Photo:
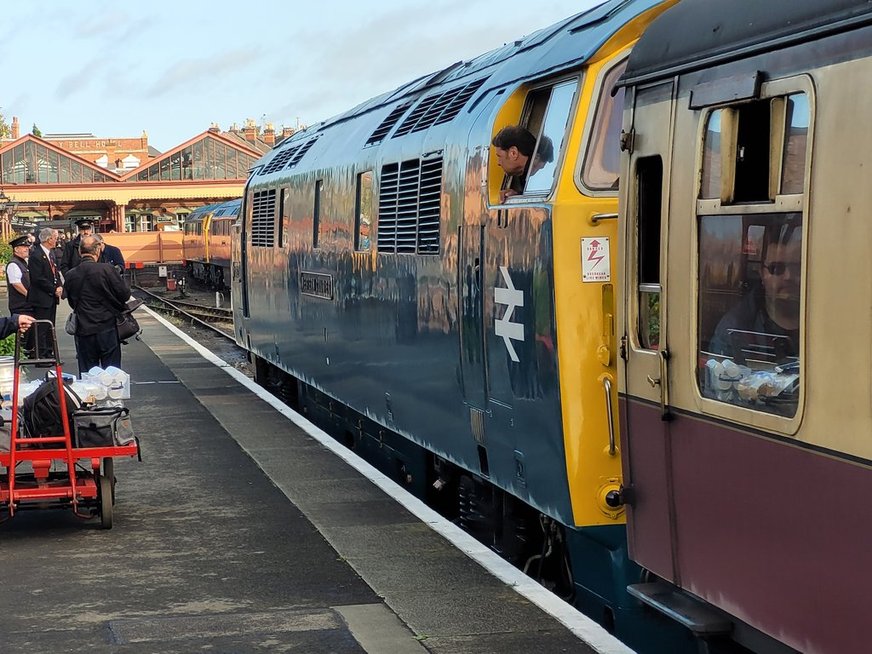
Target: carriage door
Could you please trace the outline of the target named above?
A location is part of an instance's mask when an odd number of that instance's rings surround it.
[[[635,90],[632,128],[625,137],[624,148],[631,153],[627,188],[624,203],[626,216],[624,239],[626,250],[623,263],[626,278],[622,355],[624,359],[622,414],[624,421],[624,484],[634,489],[628,507],[630,527],[628,535],[632,555],[636,558],[643,549],[645,565],[661,576],[673,579],[674,567],[670,549],[672,518],[665,493],[652,495],[652,489],[669,489],[669,353],[667,340],[666,305],[668,298],[665,271],[669,200],[668,193],[672,128],[672,107],[673,85],[668,83]],[[638,107],[643,107],[644,123],[638,120]],[[647,551],[648,543],[653,543],[656,551]]]

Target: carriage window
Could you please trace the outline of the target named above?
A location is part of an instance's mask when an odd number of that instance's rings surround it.
[[[639,321],[638,326],[639,344],[646,349],[657,349],[660,341],[660,297],[661,293],[660,270],[660,245],[663,168],[661,156],[651,156],[638,159],[636,172],[638,195],[637,202],[638,210],[637,224],[638,274],[638,301]]]
[[[722,142],[721,125],[722,110],[714,110],[709,116],[704,138],[704,144],[702,168],[702,178],[700,192],[700,198],[716,199],[721,197]]]
[[[590,189],[605,190],[617,190],[618,186],[620,157],[620,138],[625,88],[621,87],[613,96],[613,90],[617,80],[626,68],[627,60],[624,60],[608,72],[601,87],[596,117],[591,134],[589,149],[586,157],[582,174],[583,183]]]
[[[699,384],[703,395],[727,403],[787,417],[795,416],[798,404],[800,374],[799,370],[802,227],[802,215],[798,213],[758,214],[701,216],[699,220],[699,358]]]
[[[567,125],[578,81],[573,80],[555,86],[551,91],[541,128],[537,131],[533,122],[528,123],[528,128],[538,138],[532,159],[528,164],[527,177],[524,193],[547,193],[552,187],[557,167],[558,156],[563,148]]]
[[[788,95],[768,98],[712,111],[708,116],[704,137],[699,198],[737,204],[773,203],[777,195],[795,195],[803,193],[810,121],[810,109],[807,93],[795,93]]]
[[[698,236],[697,360],[699,389],[703,396],[731,405],[788,418],[796,417],[799,408],[802,342],[801,297],[804,284],[802,260],[804,191],[812,122],[809,92],[797,92],[795,84],[808,84],[801,80],[776,80],[762,84],[760,99],[714,110],[706,118],[699,197],[697,204]]]
[[[781,179],[781,194],[795,194],[802,193],[804,189],[806,154],[809,125],[809,108],[808,97],[804,92],[787,96],[785,104],[785,130]]]
[[[358,175],[356,201],[355,251],[369,251],[371,247],[371,236],[373,209],[372,171],[368,171]]]

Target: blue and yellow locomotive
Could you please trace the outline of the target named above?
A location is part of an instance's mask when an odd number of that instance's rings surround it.
[[[246,185],[233,260],[235,337],[255,358],[259,378],[397,481],[439,507],[482,540],[631,643],[647,651],[676,652],[693,642],[681,631],[673,641],[667,621],[629,597],[625,586],[639,580],[640,571],[627,559],[623,510],[616,500],[621,484],[617,421],[616,257],[618,180],[622,95],[613,93],[632,46],[649,23],[673,2],[614,0],[472,60],[460,62],[370,100],[341,115],[298,132],[257,162]],[[541,145],[550,141],[554,154],[503,199],[508,181],[489,145],[501,127],[521,124]]]

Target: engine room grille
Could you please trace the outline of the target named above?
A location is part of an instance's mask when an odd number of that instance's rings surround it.
[[[434,93],[423,98],[415,109],[409,114],[396,131],[392,138],[426,129],[435,124],[442,124],[450,121],[457,116],[466,103],[484,82],[486,78],[482,78],[466,85],[441,92]]]
[[[253,192],[251,231],[251,243],[253,247],[273,247],[275,243],[276,201],[276,189]]]
[[[289,169],[297,165],[303,157],[309,150],[317,139],[317,137],[309,140],[304,143],[298,144],[287,148],[278,153],[258,174],[265,175],[281,170],[286,167]]]
[[[377,144],[382,141],[411,105],[411,103],[404,103],[394,108],[376,129],[365,143],[365,147]]]
[[[295,147],[291,147],[285,149],[280,152],[260,171],[260,175],[266,175],[277,171],[283,168],[294,154],[297,148]]]
[[[441,156],[424,159],[416,159],[382,166],[377,233],[377,251],[384,253],[409,254],[438,254],[440,246],[441,197],[443,160]]]

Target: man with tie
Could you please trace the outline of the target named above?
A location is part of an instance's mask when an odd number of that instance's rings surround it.
[[[55,324],[57,307],[63,291],[62,277],[54,259],[54,250],[58,237],[57,230],[46,227],[39,232],[39,243],[32,248],[28,262],[30,274],[30,286],[27,299],[33,310],[33,317],[38,320],[49,320]],[[47,326],[37,325],[37,358],[53,358],[54,352]]]

